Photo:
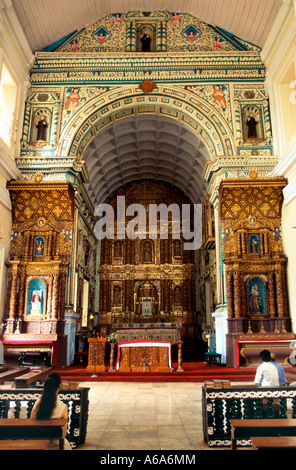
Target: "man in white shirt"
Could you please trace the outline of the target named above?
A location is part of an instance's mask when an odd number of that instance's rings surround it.
[[[257,385],[261,387],[275,387],[279,386],[279,379],[278,372],[276,368],[273,364],[271,360],[271,355],[268,350],[264,350],[260,352],[260,356],[263,362],[262,364],[258,366],[254,382]]]

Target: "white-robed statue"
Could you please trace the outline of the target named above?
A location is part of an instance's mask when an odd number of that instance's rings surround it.
[[[41,291],[36,291],[36,289],[33,293],[31,301],[31,314],[39,314],[39,316],[42,312],[42,308],[41,297],[42,294]]]

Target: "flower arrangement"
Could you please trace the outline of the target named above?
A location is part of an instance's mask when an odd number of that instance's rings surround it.
[[[116,343],[117,341],[117,336],[115,332],[112,333],[107,336],[107,341],[111,343]]]

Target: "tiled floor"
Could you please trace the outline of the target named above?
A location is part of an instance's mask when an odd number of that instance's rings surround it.
[[[203,440],[202,423],[201,394],[202,383],[124,383],[101,382],[99,383],[87,383],[79,384],[90,387],[89,395],[90,405],[86,442],[78,450],[210,450]]]

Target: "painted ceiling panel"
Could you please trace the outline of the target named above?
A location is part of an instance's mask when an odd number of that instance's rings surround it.
[[[13,5],[31,47],[32,51],[41,50],[76,30],[79,30],[94,23],[107,14],[130,11],[141,11],[164,10],[188,13],[209,24],[220,27],[234,35],[262,48],[282,3],[282,0],[185,0],[181,1],[169,0],[111,0],[107,1],[97,0],[50,0],[12,0]]]

